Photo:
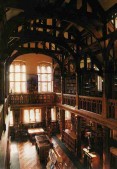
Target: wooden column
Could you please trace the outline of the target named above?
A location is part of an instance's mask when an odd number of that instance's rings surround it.
[[[5,121],[6,112],[4,111],[6,111],[5,107],[5,85],[4,87],[5,83],[5,69],[4,71],[5,67],[5,63],[4,62],[0,62],[0,104],[3,104],[4,106],[3,105],[2,118],[1,116],[2,120],[2,127],[4,131],[6,130],[6,126]]]
[[[106,84],[106,80],[107,78],[105,73],[103,73],[103,94],[102,107],[102,115],[105,119],[107,116],[107,96],[106,85],[109,85],[107,84]]]
[[[60,113],[62,125],[62,130],[65,130],[65,110],[60,110]]]
[[[46,127],[48,127],[50,125],[51,121],[51,108],[50,107],[46,107],[46,118],[45,116],[46,120]]]
[[[4,69],[5,67],[4,62],[0,62],[0,103],[2,103],[3,105],[4,101],[4,91],[5,87],[4,89],[5,79]]]
[[[111,98],[112,96],[112,82],[113,70],[111,65],[110,64],[108,49],[109,40],[108,42],[108,40],[104,40],[103,56],[104,63],[103,76],[103,98],[102,113],[103,117],[106,118],[108,117],[108,98]],[[107,35],[107,25],[105,21],[103,28],[103,37],[106,37]]]
[[[84,54],[84,68],[87,72],[87,54]]]
[[[78,96],[79,98],[78,94],[78,89],[79,91],[78,87],[79,89],[78,82],[78,73],[76,73],[76,104],[75,108],[78,109]]]
[[[5,83],[6,81],[5,86],[5,97],[7,97],[9,93],[9,69],[7,68],[5,72],[5,80],[6,78]]]
[[[103,117],[108,118],[108,99],[110,98],[111,100],[112,92],[112,76],[111,72],[109,73],[107,69],[107,67],[105,71],[104,69],[103,76],[103,100],[102,113]]]
[[[61,104],[63,104],[63,76],[61,76]]]
[[[105,127],[103,127],[103,169],[110,169],[110,129]]]
[[[64,104],[64,100],[63,96],[65,89],[65,78],[63,74],[61,77],[61,104]]]
[[[6,74],[7,76],[6,69],[6,63],[4,63],[4,98],[8,97],[7,96],[6,89],[6,85],[8,85],[7,82],[8,82],[9,84],[9,78],[8,81],[7,81],[6,80]]]
[[[79,158],[80,156],[81,158],[81,117],[77,116],[76,117],[76,138],[77,136],[76,145],[76,152]]]
[[[116,103],[115,110],[115,118],[117,121],[117,105]]]
[[[1,1],[0,8],[0,18],[1,16],[0,21],[0,103],[4,103],[5,93],[5,63],[4,59],[5,60],[4,58],[6,58],[6,54],[5,53],[7,45],[6,38],[6,34],[4,34],[5,28],[6,16],[3,3]]]
[[[20,113],[21,113],[19,108],[15,108],[17,109],[14,109],[14,124],[18,126],[20,122]]]
[[[62,57],[62,61],[61,72],[61,104],[65,104],[64,103],[63,95],[65,91],[65,76],[64,63],[64,59],[65,57],[63,53]]]
[[[81,77],[80,68],[80,56],[77,56],[76,61],[76,68],[75,72],[76,76],[76,106],[75,106],[77,110],[79,107],[79,101],[80,87],[80,77],[81,79],[80,75]],[[76,50],[77,48],[77,53],[79,50],[79,46],[77,46]]]
[[[64,129],[65,131],[65,110],[60,110],[60,124],[61,122],[60,126],[61,124],[61,128],[62,134]],[[63,141],[63,136],[62,139]]]
[[[46,109],[45,115],[46,115],[45,119],[46,129],[48,126],[48,117],[47,112],[48,114],[47,106]]]

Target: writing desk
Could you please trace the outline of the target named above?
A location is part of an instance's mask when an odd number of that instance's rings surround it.
[[[45,132],[43,128],[30,128],[32,129],[28,129],[28,133],[31,135],[44,134]]]
[[[43,142],[36,142],[36,147],[39,155],[40,161],[47,161],[47,156],[48,158],[49,151],[51,147],[51,144],[49,140],[43,140]]]
[[[45,132],[43,128],[30,128],[29,130],[28,128],[29,137],[30,135],[30,140],[31,142],[35,142],[35,137],[33,136],[38,135],[39,135],[43,134],[44,136]]]

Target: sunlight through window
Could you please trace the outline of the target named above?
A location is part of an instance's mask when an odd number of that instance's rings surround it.
[[[52,78],[52,68],[51,64],[47,63],[40,63],[37,68],[38,80],[38,92],[52,92],[53,90],[53,86],[52,88],[53,83]]]
[[[32,108],[30,111],[30,122],[34,122],[35,121],[34,110]]]
[[[24,110],[24,123],[29,123],[29,111],[28,110]]]
[[[65,120],[71,120],[71,113],[70,112],[66,110],[65,113]]]
[[[19,65],[15,65],[15,72],[20,72],[20,65],[18,64]]]
[[[27,90],[26,85],[27,84],[26,81],[26,66],[24,62],[22,61],[14,61],[11,65],[9,71],[10,71],[9,76],[10,83],[9,82],[10,87],[9,85],[9,90],[10,94],[11,92],[13,93],[17,92],[15,93],[26,93]]]
[[[23,110],[24,117],[23,120],[24,123],[30,123],[41,122],[42,120],[41,109],[34,108],[32,109]]]
[[[14,72],[14,65],[11,65],[10,68],[10,72]]]
[[[41,122],[41,111],[38,109],[35,110],[36,114],[36,122]]]
[[[14,112],[10,111],[9,116],[9,120],[10,126],[13,126],[13,113]]]
[[[52,121],[56,121],[57,119],[56,115],[56,111],[55,108],[51,108],[51,119]]]

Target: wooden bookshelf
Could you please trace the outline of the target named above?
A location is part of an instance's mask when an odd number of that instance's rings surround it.
[[[59,128],[61,134],[62,132],[62,121],[59,121]]]
[[[61,92],[61,76],[59,75],[55,75],[54,78],[53,89],[54,87],[54,92],[59,93]]]
[[[51,129],[53,134],[59,133],[60,132],[59,127],[59,125],[57,121],[51,121]]]
[[[76,92],[76,81],[75,76],[69,77],[70,76],[66,77],[66,86],[65,84],[66,88],[66,93],[69,94],[75,94]]]
[[[64,131],[63,129],[62,138],[63,141],[69,149],[73,152],[76,152],[76,136],[75,132],[72,131],[68,129],[65,129]]]
[[[51,120],[50,125],[47,129],[47,132],[50,137],[53,135],[58,134],[56,133],[60,133],[59,125],[58,121],[52,121]]]

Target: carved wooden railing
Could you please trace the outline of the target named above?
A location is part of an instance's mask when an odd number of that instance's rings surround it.
[[[79,109],[82,109],[93,112],[98,114],[102,114],[102,98],[96,97],[98,98],[94,97],[82,96],[79,96]]]
[[[57,103],[61,103],[61,93],[44,93],[42,94],[10,94],[9,97],[9,103],[10,105],[21,104],[19,105],[26,104],[39,104],[44,105],[48,104],[55,105]],[[78,101],[78,109],[82,109],[85,110],[98,114],[102,114],[102,109],[103,99],[100,97],[95,97],[83,96],[79,96]],[[117,100],[115,100],[109,99],[107,102],[107,116],[108,118],[117,119]],[[63,104],[64,104],[75,107],[76,105],[76,95],[64,94],[63,95]]]
[[[57,103],[61,103],[61,93],[56,93],[56,101]]]
[[[75,107],[76,105],[76,95],[66,94],[64,94],[63,97],[63,103],[68,105],[73,106]]]
[[[42,94],[10,94],[9,97],[9,104],[11,105],[18,104],[22,105],[23,104],[55,104],[56,100],[55,94],[54,93],[50,93],[46,94],[48,93],[44,93]]]

